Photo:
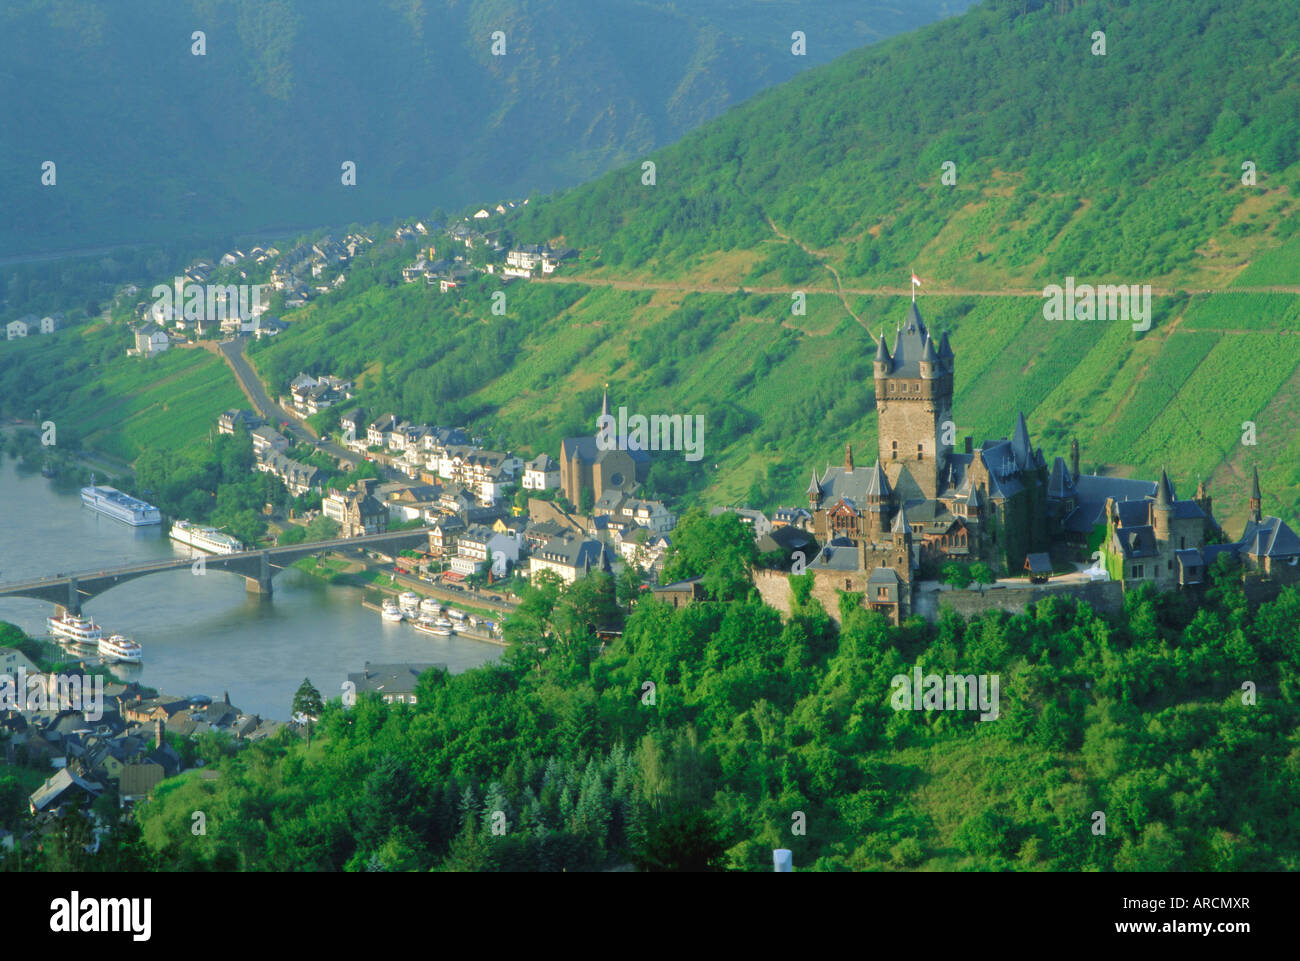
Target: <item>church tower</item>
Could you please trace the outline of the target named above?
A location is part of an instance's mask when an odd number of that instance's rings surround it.
[[[886,348],[883,331],[873,365],[877,406],[880,461],[893,488],[903,502],[917,498],[934,499],[938,493],[939,480],[951,454],[955,430],[944,425],[952,420],[954,356],[945,333],[937,344],[924,323],[914,302],[903,325],[897,329],[892,352]]]

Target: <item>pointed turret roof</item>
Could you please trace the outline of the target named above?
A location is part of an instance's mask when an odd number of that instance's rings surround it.
[[[866,495],[887,498],[892,494],[889,482],[878,458],[868,473],[869,477],[865,491]]]
[[[1155,500],[1155,508],[1164,511],[1172,510],[1174,497],[1172,485],[1167,474],[1166,469],[1162,468],[1162,473],[1159,481],[1157,485]]]
[[[1017,421],[1012,440],[1012,449],[1017,467],[1023,469],[1029,467],[1033,453],[1026,422],[1022,411],[1017,413]]]
[[[1258,469],[1256,465],[1253,472],[1253,478],[1251,496],[1252,499],[1262,501],[1262,497],[1259,482]]]
[[[892,532],[897,533],[911,534],[912,530],[907,520],[904,508],[900,507],[899,511],[894,520],[892,528]]]
[[[805,493],[811,495],[822,493],[818,482],[815,467],[811,473],[811,478],[809,487]]]
[[[885,342],[883,328],[878,341],[877,351],[875,357],[875,362],[884,364],[888,367],[892,366],[892,358]]]
[[[892,355],[893,367],[892,374],[902,377],[920,377],[919,364],[922,358],[929,333],[915,304],[912,304],[905,321],[898,330]]]
[[[921,361],[937,366],[939,358],[937,353],[934,347],[932,338],[927,337],[922,348]]]

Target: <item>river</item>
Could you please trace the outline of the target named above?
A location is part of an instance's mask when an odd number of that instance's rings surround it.
[[[173,695],[206,694],[218,699],[227,692],[236,708],[268,718],[288,720],[294,692],[307,676],[326,698],[338,697],[348,674],[362,670],[365,663],[444,663],[454,674],[501,658],[500,646],[460,637],[434,637],[415,632],[407,623],[384,623],[376,612],[363,608],[360,588],[333,586],[293,568],[276,575],[272,599],[247,594],[243,577],[212,570],[199,577],[184,569],[130,580],[84,603],[82,610],[108,631],[131,635],[145,648],[143,665],[113,667],[114,673]],[[82,507],[78,488],[22,470],[7,456],[0,456],[0,584],[187,554],[190,549],[169,540],[164,525],[136,529]],[[37,636],[46,634],[45,618],[54,611],[51,604],[24,598],[0,598],[0,617]]]

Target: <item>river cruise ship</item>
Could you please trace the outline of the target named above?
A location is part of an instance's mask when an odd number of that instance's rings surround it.
[[[170,534],[171,539],[203,551],[219,554],[230,554],[242,551],[244,547],[239,540],[214,528],[193,524],[187,521],[182,520],[176,522],[171,529]]]
[[[84,505],[115,519],[134,526],[143,526],[161,523],[162,519],[160,509],[143,501],[125,494],[111,486],[96,486],[92,475],[92,485],[81,488],[81,498]]]

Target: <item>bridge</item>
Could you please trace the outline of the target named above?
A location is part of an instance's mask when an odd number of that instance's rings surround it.
[[[50,602],[79,615],[83,603],[121,583],[155,573],[191,568],[196,574],[211,571],[225,571],[245,577],[248,592],[270,596],[274,576],[301,558],[329,551],[337,552],[371,550],[390,555],[427,541],[427,528],[335,539],[242,552],[148,562],[104,570],[46,577],[32,581],[0,585],[0,597],[21,596]]]

